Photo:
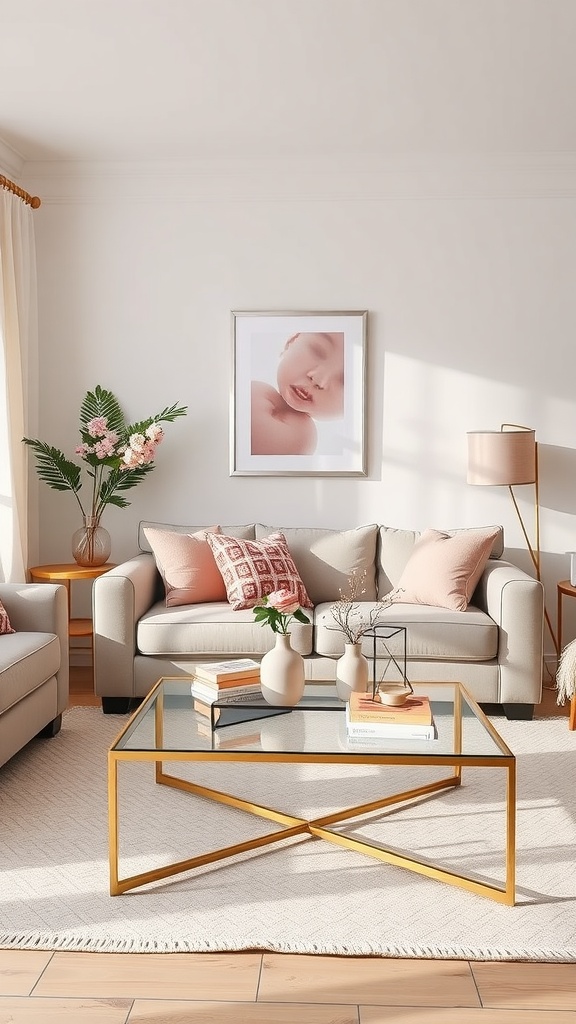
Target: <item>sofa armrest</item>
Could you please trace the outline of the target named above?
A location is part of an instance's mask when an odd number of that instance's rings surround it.
[[[42,583],[9,584],[0,582],[0,599],[6,609],[12,626],[17,632],[33,632],[52,633],[58,636],[61,654],[60,667],[56,675],[58,696],[57,703],[59,715],[67,706],[69,697],[69,644],[68,599],[66,587],[62,584]]]
[[[153,554],[145,552],[113,568],[95,580],[92,589],[94,685],[96,696],[134,696],[134,658],[136,654],[136,628],[139,618],[154,604],[158,575]]]
[[[499,666],[499,702],[504,703],[540,703],[542,694],[543,637],[544,621],[544,592],[542,583],[511,563],[499,560],[489,560],[475,594],[474,602],[496,622],[499,628],[498,662]]]

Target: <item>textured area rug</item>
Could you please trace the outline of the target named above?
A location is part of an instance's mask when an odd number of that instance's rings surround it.
[[[65,715],[61,733],[54,740],[35,740],[0,770],[0,947],[124,952],[229,951],[251,948],[302,953],[479,959],[576,960],[576,734],[568,731],[566,718],[511,723],[499,718],[495,723],[518,759],[517,906],[508,907],[320,840],[298,838],[111,898],[108,893],[107,802],[106,751],[127,719],[103,715],[98,708],[71,708]],[[398,809],[385,809],[356,828],[365,837],[501,884],[504,877],[504,772],[491,769],[464,769],[462,786]],[[121,875],[133,874],[275,830],[276,826],[241,811],[154,784],[151,764],[135,763],[120,765]],[[197,781],[306,818],[409,788],[433,776],[418,769],[330,765],[172,765],[168,771],[186,770]]]

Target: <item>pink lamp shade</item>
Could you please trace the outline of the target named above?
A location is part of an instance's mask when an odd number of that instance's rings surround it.
[[[468,466],[467,483],[477,485],[511,485],[535,483],[537,479],[537,470],[535,430],[528,429],[492,431],[476,431],[468,433]]]

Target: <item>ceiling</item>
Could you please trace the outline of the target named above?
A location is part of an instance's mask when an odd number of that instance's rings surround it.
[[[182,161],[266,157],[328,158],[347,155],[516,153],[576,151],[576,0],[0,0],[0,139],[18,161]]]

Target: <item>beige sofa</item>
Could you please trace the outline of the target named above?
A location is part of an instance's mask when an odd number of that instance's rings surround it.
[[[259,658],[275,644],[272,631],[255,623],[252,611],[233,611],[226,602],[167,607],[162,582],[142,528],[148,526],[191,534],[202,528],[142,522],[139,529],[139,553],[95,580],[93,587],[94,662],[95,689],[105,712],[122,712],[137,703],[161,676],[191,675],[197,662],[244,656]],[[503,534],[500,528],[487,564],[468,609],[456,612],[426,605],[395,604],[385,610],[382,621],[406,626],[407,674],[411,681],[463,681],[480,703],[502,705],[508,717],[529,718],[542,695],[543,591],[542,584],[503,557]],[[313,604],[310,626],[293,623],[292,644],[304,657],[308,678],[318,683],[334,680],[336,663],[344,649],[344,637],[334,630],[330,607],[346,586],[351,569],[367,569],[364,612],[380,597],[396,587],[417,539],[418,533],[374,524],[343,531],[308,528],[288,528],[253,524],[239,527],[221,527],[224,533],[248,539],[260,539],[281,529]],[[364,640],[364,654],[372,655],[371,641]],[[398,644],[392,652],[401,655]]]
[[[67,595],[65,586],[56,584],[0,584],[0,599],[6,610],[15,633],[0,635],[0,766],[36,736],[53,737],[60,729],[62,714],[68,703],[69,691],[68,630]]]

